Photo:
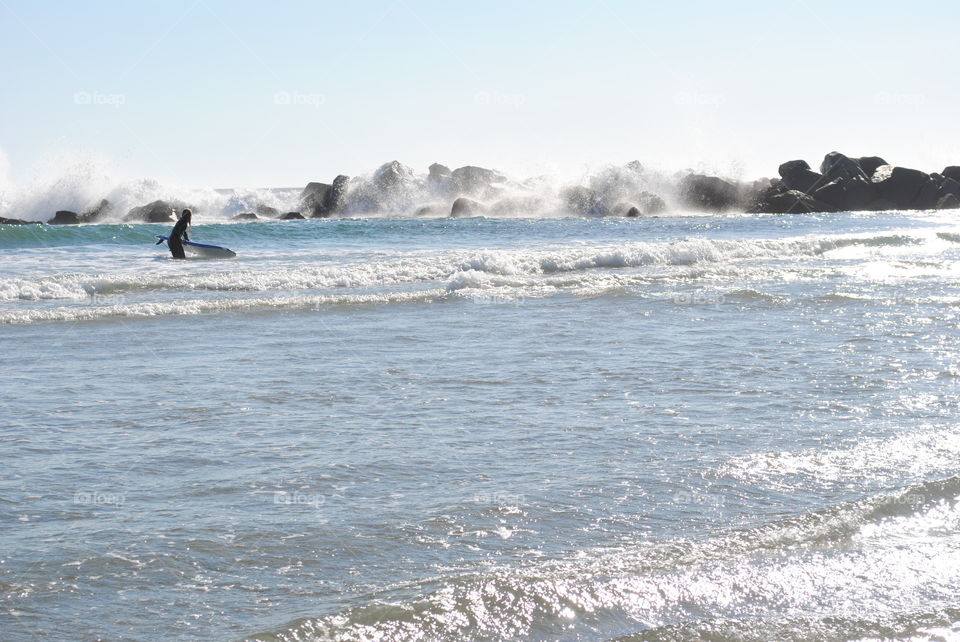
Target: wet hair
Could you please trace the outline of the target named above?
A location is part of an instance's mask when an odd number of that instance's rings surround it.
[[[188,209],[183,209],[181,215],[185,215],[193,217],[192,216],[192,212],[191,210],[187,208]]]

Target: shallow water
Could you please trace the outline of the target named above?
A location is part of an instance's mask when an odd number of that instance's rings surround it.
[[[237,250],[236,260],[172,262],[151,241],[163,226],[0,227],[0,381],[4,475],[0,483],[0,623],[5,639],[248,639],[252,640],[413,639],[922,639],[960,635],[960,550],[957,310],[960,227],[949,214],[902,213],[607,220],[337,220],[197,226],[191,238]]]

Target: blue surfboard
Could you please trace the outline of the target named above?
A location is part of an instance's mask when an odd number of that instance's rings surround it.
[[[209,258],[231,258],[236,256],[236,253],[229,249],[224,247],[187,241],[183,241],[184,250],[193,254]],[[168,236],[160,235],[156,235],[156,238],[160,239],[157,244],[169,240]]]

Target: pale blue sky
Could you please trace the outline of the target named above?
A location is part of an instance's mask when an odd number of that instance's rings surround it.
[[[0,144],[17,182],[61,155],[108,157],[127,177],[147,177],[199,186],[292,186],[367,171],[396,158],[422,171],[432,162],[494,166],[519,175],[553,172],[571,176],[585,167],[634,160],[666,169],[703,165],[728,174],[741,169],[747,177],[775,174],[778,162],[799,157],[815,162],[833,148],[855,155],[882,154],[890,161],[931,171],[960,161],[960,130],[957,126],[960,2],[657,2],[606,0],[583,2],[422,2],[415,0],[360,2],[229,2],[213,0],[146,2],[51,2],[0,0]]]

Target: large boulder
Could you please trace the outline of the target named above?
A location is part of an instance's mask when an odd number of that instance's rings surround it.
[[[308,213],[311,218],[316,218],[325,217],[330,215],[325,206],[325,202],[326,196],[331,187],[330,185],[318,182],[309,182],[301,193],[299,200],[301,211]]]
[[[443,165],[438,163],[434,163],[429,166],[429,173],[427,177],[427,184],[435,193],[441,196],[445,196],[452,195],[454,189],[451,169]]]
[[[334,180],[329,189],[326,193],[323,202],[324,209],[331,215],[339,213],[343,207],[346,199],[349,177],[344,175],[338,175]]]
[[[79,213],[67,210],[61,210],[56,212],[54,217],[48,221],[48,224],[53,225],[73,225],[78,224],[81,222]]]
[[[781,164],[778,169],[778,172],[781,178],[785,178],[792,173],[799,170],[809,170],[811,169],[806,160],[792,160]]]
[[[101,199],[100,203],[97,206],[81,215],[81,221],[85,223],[92,223],[97,222],[104,218],[112,210],[112,206],[107,199]]]
[[[935,179],[929,178],[922,186],[916,198],[913,206],[917,209],[926,210],[935,209],[940,197],[940,186]]]
[[[877,156],[867,156],[856,159],[857,163],[868,178],[872,176],[878,167],[889,164],[882,158]]]
[[[132,208],[124,218],[124,222],[170,223],[175,221],[173,214],[174,208],[170,203],[162,200],[157,200],[146,205]]]
[[[303,220],[306,218],[299,212],[287,212],[280,217],[279,216],[280,220]]]
[[[452,184],[457,193],[483,197],[490,194],[494,185],[506,181],[506,177],[495,170],[472,166],[465,166],[453,170],[450,175]]]
[[[685,206],[702,211],[720,212],[734,208],[739,204],[739,191],[737,185],[724,180],[718,177],[695,174],[688,174],[681,179],[679,186],[680,199]]]
[[[414,171],[410,168],[395,160],[385,164],[378,168],[374,174],[372,180],[374,185],[381,190],[387,191],[409,183],[414,177]]]
[[[271,218],[279,218],[281,212],[276,208],[262,204],[258,204],[255,208],[255,212],[258,216],[262,217]]]
[[[432,163],[428,169],[429,173],[428,178],[430,180],[438,180],[443,178],[447,178],[451,176],[451,170],[444,165],[437,163]]]
[[[953,179],[953,180],[960,181],[960,166],[948,166],[940,173],[945,177]]]
[[[960,198],[960,181],[950,178],[944,178],[939,186],[939,197],[941,198],[947,195],[952,194]]]
[[[450,212],[450,217],[472,217],[484,215],[484,207],[479,202],[463,197],[459,197],[453,203]]]
[[[893,204],[896,209],[904,209],[913,207],[920,191],[929,179],[928,175],[918,170],[887,165],[883,165],[876,170],[871,180],[877,187],[881,198]]]
[[[829,206],[833,209],[839,211],[844,209],[847,198],[846,194],[845,181],[839,180],[834,180],[814,190],[811,195],[817,200]]]
[[[239,213],[233,216],[230,220],[239,221],[247,221],[258,220],[259,218],[256,213],[250,212],[242,212],[244,213]]]
[[[857,162],[838,152],[832,152],[826,155],[820,167],[820,172],[824,177],[826,182],[841,179],[845,180],[868,179],[867,175]]]
[[[936,206],[939,209],[956,209],[960,208],[960,197],[953,194],[948,194],[940,198]]]
[[[809,169],[809,165],[804,161],[790,161],[781,165],[779,169],[781,177],[781,184],[785,190],[794,190],[806,193],[811,193],[816,189],[828,182],[822,175]]]
[[[863,211],[872,209],[872,204],[878,199],[878,193],[877,189],[871,182],[861,179],[858,179],[844,182],[845,194],[845,198],[842,206],[843,210],[850,211]]]
[[[759,200],[750,207],[749,211],[757,213],[787,214],[794,213],[810,213],[831,211],[831,207],[818,201],[808,194],[795,190],[784,190],[779,187],[772,187],[760,196]]]

